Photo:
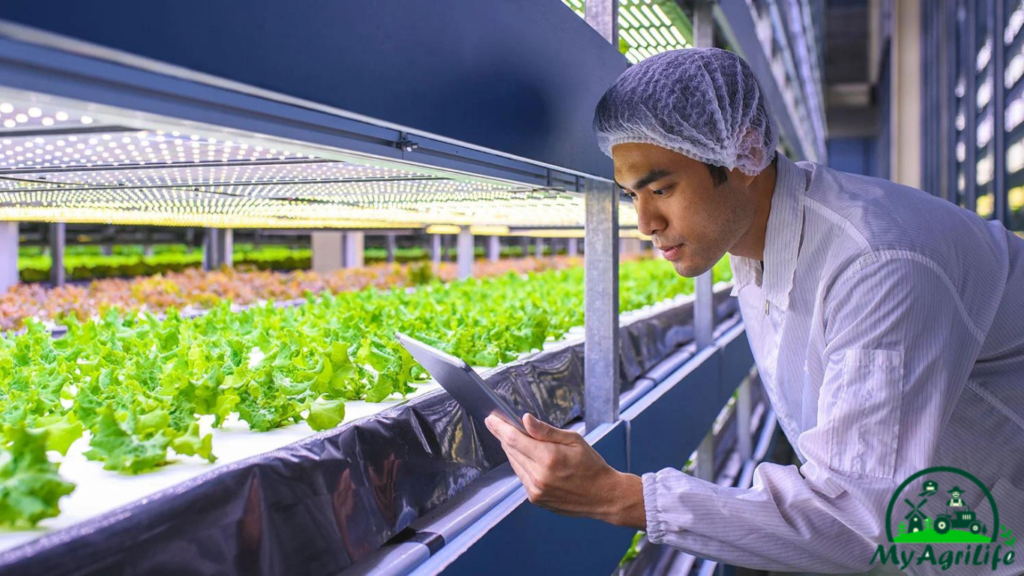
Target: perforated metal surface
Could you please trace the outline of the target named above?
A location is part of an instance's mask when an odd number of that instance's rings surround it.
[[[343,161],[302,153],[284,143],[252,135],[217,134],[208,130],[156,130],[141,126],[124,126],[123,115],[108,118],[85,103],[44,98],[0,90],[0,124],[10,117],[14,127],[0,131],[0,220],[86,222],[188,226],[286,228],[315,227],[420,227],[434,224],[530,226],[583,226],[584,210],[582,198],[558,189],[538,189],[511,181],[483,178],[398,162],[356,157]],[[622,210],[625,223],[636,223],[631,209]]]

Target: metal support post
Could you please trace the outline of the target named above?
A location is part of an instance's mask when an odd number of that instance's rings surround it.
[[[343,248],[343,259],[342,264],[344,268],[362,268],[364,265],[364,233],[360,231],[350,231],[344,233]]]
[[[457,238],[457,261],[458,279],[465,279],[473,276],[473,270],[475,255],[475,248],[473,235],[468,227],[463,227],[460,231]]]
[[[713,341],[714,319],[713,289],[712,280],[712,270],[708,271],[694,279],[696,296],[694,304],[694,326],[697,349],[702,349],[711,345]]]
[[[66,225],[62,222],[58,222],[50,224],[50,235],[51,269],[50,276],[51,284],[55,287],[63,286],[65,283],[65,263]]]
[[[1001,41],[1006,24],[1005,1],[996,0],[990,4],[992,24],[989,29],[993,30],[992,53],[992,81],[993,91],[992,106],[993,130],[992,142],[993,178],[993,197],[994,201],[993,218],[1010,227],[1006,181],[1007,179],[1005,121],[1005,102],[1006,90],[1003,82],[1006,57],[1005,43]]]
[[[964,53],[960,56],[966,64],[967,70],[972,72],[964,75],[964,81],[965,89],[963,99],[963,104],[965,125],[963,135],[966,150],[965,159],[962,165],[965,187],[963,194],[964,207],[972,212],[976,211],[977,187],[977,176],[976,172],[977,160],[976,153],[977,149],[976,142],[977,109],[976,98],[977,89],[975,69],[977,42],[977,11],[973,2],[964,2],[964,41],[962,47]]]
[[[530,243],[528,237],[520,237],[520,243],[522,250],[522,257],[524,258],[529,256],[529,249]]]
[[[342,268],[343,260],[342,256],[344,239],[342,233],[337,231],[316,231],[311,233],[312,269],[319,274],[327,274],[332,273]]]
[[[20,279],[18,268],[19,234],[19,226],[17,222],[0,222],[0,293],[6,292],[8,288],[18,283]]]
[[[692,24],[695,47],[714,47],[714,34],[713,3],[709,0],[694,0],[692,8]]]
[[[218,256],[220,252],[219,246],[220,242],[220,230],[213,228],[205,230],[203,241],[203,270],[207,271],[216,270],[220,265]]]
[[[496,262],[500,259],[501,247],[500,236],[490,236],[488,239],[487,253],[489,261]]]
[[[573,257],[578,256],[578,238],[569,238],[568,240],[567,255]]]
[[[587,23],[599,33],[607,41],[614,46],[618,47],[618,6],[619,0],[588,0],[585,4],[585,19]]]
[[[588,431],[601,424],[617,421],[619,414],[619,376],[618,267],[619,263],[617,235],[618,227],[618,192],[612,183],[587,179],[585,189],[586,216],[585,227],[585,368],[585,424]]]
[[[442,237],[438,234],[431,235],[431,249],[432,263],[435,265],[440,265],[442,258]]]
[[[535,249],[534,254],[536,258],[543,258],[544,254],[545,242],[543,238],[537,237],[534,242],[535,244]]]
[[[113,245],[116,240],[116,228],[113,226],[108,226],[104,228],[103,237],[103,241],[101,245],[101,254],[105,256],[109,256],[113,255]]]
[[[710,482],[715,482],[714,473],[715,466],[714,463],[714,434],[713,429],[707,433],[698,447],[695,474],[696,477]]]
[[[753,456],[753,447],[752,432],[750,428],[752,407],[751,404],[751,388],[752,376],[748,375],[739,386],[735,410],[736,420],[737,444],[740,457],[742,462],[748,462]]]
[[[393,232],[386,235],[386,240],[387,262],[390,263],[395,263],[396,249],[397,247],[396,236]]]
[[[212,228],[206,230],[204,241],[203,266],[204,270],[216,270],[223,266],[232,266],[233,262],[233,231],[230,229],[218,229]]]

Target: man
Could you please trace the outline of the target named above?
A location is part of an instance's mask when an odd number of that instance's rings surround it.
[[[932,465],[966,469],[989,488],[1000,508],[1000,523],[1024,531],[1024,242],[1003,227],[915,189],[777,156],[777,133],[766,101],[747,63],[731,53],[711,48],[662,53],[628,69],[598,104],[594,125],[603,150],[614,159],[616,181],[633,200],[640,226],[682,276],[697,276],[729,252],[740,307],[759,373],[782,428],[801,462],[800,467],[761,463],[750,489],[726,488],[668,469],[638,477],[613,470],[576,434],[556,429],[525,416],[528,436],[491,417],[487,425],[501,441],[532,502],[566,515],[587,516],[646,531],[650,540],[733,565],[780,571],[855,572],[867,570],[877,544],[886,542],[885,512],[896,487],[909,476]],[[999,569],[1019,574],[1017,565]]]
[[[953,496],[947,501],[946,505],[949,507],[961,507],[966,506],[961,498],[962,490],[957,486],[956,486],[948,492]]]

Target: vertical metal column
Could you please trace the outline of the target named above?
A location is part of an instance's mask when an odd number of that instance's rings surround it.
[[[441,264],[442,252],[442,237],[438,234],[431,235],[431,252],[432,262],[435,266]]]
[[[62,222],[57,222],[50,225],[50,236],[51,268],[50,277],[51,283],[54,287],[63,286],[65,283],[65,259],[64,259],[66,239],[66,225]]]
[[[933,56],[931,52],[934,32],[932,14],[929,3],[925,2],[921,7],[921,34],[920,43],[921,47],[918,65],[920,67],[922,88],[920,95],[921,100],[919,104],[921,110],[935,110],[932,101],[936,95],[932,79],[934,64]],[[932,153],[934,139],[930,133],[934,122],[932,116],[922,114],[920,125],[921,137],[920,189],[937,196],[938,191],[933,187],[934,171],[932,165]]]
[[[534,254],[536,258],[544,258],[544,252],[545,242],[543,238],[539,237],[534,239]]]
[[[714,47],[714,32],[713,9],[713,2],[709,0],[693,0],[692,5],[692,23],[695,47]]]
[[[618,29],[618,6],[619,0],[587,0],[585,3],[585,19],[587,23],[599,33],[611,44],[617,47],[619,42]]]
[[[711,345],[714,325],[713,308],[712,273],[710,270],[695,279],[695,286],[696,298],[694,306],[695,338],[699,349]],[[694,42],[695,47],[713,47],[714,37],[713,4],[707,0],[694,0],[692,5]]]
[[[694,325],[697,348],[701,349],[711,345],[713,340],[713,302],[711,269],[695,279]],[[694,0],[692,6],[694,43],[695,47],[714,47],[714,26],[712,4],[709,0]],[[714,432],[712,426],[698,448],[696,474],[698,478],[714,482]]]
[[[342,264],[343,268],[362,268],[364,265],[364,248],[365,236],[364,232],[358,231],[349,231],[344,233],[342,257]]]
[[[233,230],[229,229],[221,229],[211,228],[206,230],[203,249],[203,269],[208,271],[218,269],[223,266],[232,266],[233,262]]]
[[[943,68],[946,80],[944,91],[946,100],[943,106],[942,128],[944,137],[945,151],[941,167],[944,171],[946,199],[956,204],[958,192],[956,151],[957,133],[955,126],[956,108],[956,56],[957,8],[955,2],[944,2],[943,7],[943,25],[942,44],[944,52],[944,59]]]
[[[387,261],[389,264],[395,262],[397,244],[396,239],[396,235],[393,233],[388,233],[386,236],[386,245]]]
[[[619,380],[618,263],[618,193],[613,184],[588,179],[585,186],[586,217],[585,230],[585,368],[585,423],[588,431],[601,424],[616,421],[619,415]]]
[[[232,268],[233,264],[233,229],[223,229],[221,236],[221,260],[222,264]]]
[[[578,256],[578,238],[569,238],[568,241],[567,251],[567,255],[573,257]]]
[[[736,418],[738,446],[738,451],[742,462],[748,462],[753,456],[753,443],[750,426],[751,422],[752,403],[751,390],[754,370],[752,370],[750,375],[745,378],[738,388],[738,393],[736,405]]]
[[[695,341],[698,349],[703,349],[713,344],[714,319],[712,271],[710,270],[694,279],[696,296],[694,305]]]
[[[330,274],[342,268],[343,260],[343,233],[333,230],[315,230],[310,233],[310,243],[312,255],[311,262],[312,270],[319,274]]]
[[[500,259],[501,249],[500,236],[489,236],[488,241],[487,250],[488,260],[492,262],[496,262]]]
[[[17,222],[0,222],[0,293],[6,292],[9,287],[16,284],[20,281],[18,266],[19,238],[19,226]]]
[[[522,251],[522,257],[524,258],[529,256],[529,247],[530,245],[529,238],[525,236],[520,238],[520,244]]]
[[[113,245],[116,240],[116,227],[111,225],[104,228],[103,235],[103,242],[101,246],[101,254],[108,256],[113,255]]]
[[[458,234],[457,243],[457,259],[458,279],[465,279],[473,276],[473,267],[475,256],[474,238],[468,227],[463,227]]]
[[[977,143],[976,130],[978,113],[976,96],[977,92],[977,82],[976,59],[978,47],[977,42],[977,12],[974,2],[970,0],[964,0],[965,35],[962,55],[964,70],[965,93],[963,98],[965,121],[964,135],[965,151],[965,159],[963,165],[963,171],[965,182],[964,199],[966,208],[972,212],[976,210],[977,188]]]
[[[219,266],[217,255],[219,251],[219,230],[214,228],[205,229],[203,240],[203,256],[202,267],[204,271],[216,270]]]
[[[993,166],[994,218],[1002,222],[1005,226],[1009,227],[1009,216],[1006,183],[1007,176],[1006,158],[1005,113],[1005,98],[1006,92],[1004,80],[1006,47],[1003,38],[1006,22],[1004,0],[993,0],[991,13],[993,22],[990,33],[992,38],[993,124]]]
[[[715,482],[714,473],[714,439],[713,430],[710,430],[700,443],[697,450],[695,476],[698,478],[711,482]]]
[[[203,249],[203,269],[207,271],[215,270],[219,268],[221,264],[219,256],[221,252],[220,245],[220,230],[215,228],[210,228],[205,231]]]

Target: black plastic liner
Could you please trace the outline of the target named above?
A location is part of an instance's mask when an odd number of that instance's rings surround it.
[[[317,435],[269,453],[227,465],[131,504],[0,554],[0,574],[336,574],[369,554],[420,517],[446,501],[478,477],[507,459],[491,433],[477,426],[442,389],[379,414]],[[487,382],[524,409],[559,427],[583,415],[583,344],[577,343],[543,352],[488,374]],[[621,327],[621,365],[623,388],[627,390],[638,377],[693,338],[692,304],[684,304]],[[737,303],[724,291],[715,295],[717,318],[733,313]]]

